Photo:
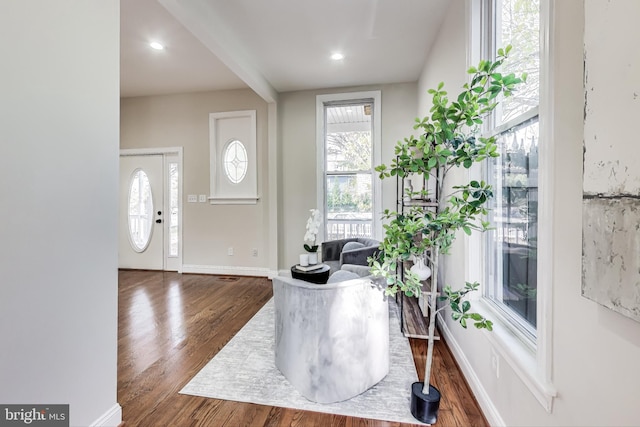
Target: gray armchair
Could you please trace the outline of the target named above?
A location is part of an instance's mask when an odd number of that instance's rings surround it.
[[[341,269],[345,265],[352,266],[352,265],[368,267],[368,258],[372,256],[378,256],[380,242],[374,239],[358,237],[356,238],[350,238],[328,241],[321,243],[321,252],[322,262],[330,266],[332,273]]]

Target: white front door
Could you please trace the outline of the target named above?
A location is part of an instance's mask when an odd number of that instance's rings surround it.
[[[119,268],[164,270],[164,224],[165,219],[164,206],[164,160],[163,155],[120,156],[120,189]]]

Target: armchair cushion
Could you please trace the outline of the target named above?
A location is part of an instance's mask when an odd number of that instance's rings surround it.
[[[322,243],[321,248],[322,261],[331,267],[331,271],[334,272],[340,269],[343,264],[350,264],[367,266],[369,257],[378,255],[380,242],[374,239],[358,237],[356,238],[350,238],[327,241]]]
[[[371,274],[371,270],[369,266],[349,264],[344,264],[340,267],[340,271],[346,271],[354,273],[360,277],[364,277],[372,275]]]
[[[328,283],[335,283],[360,278],[360,276],[356,273],[345,270],[338,270],[330,276],[327,282]]]
[[[340,259],[341,265],[348,264],[364,265],[368,265],[368,258],[375,255],[379,252],[378,243],[374,246],[363,246],[362,248],[350,250],[343,250],[342,254]]]
[[[324,261],[322,262],[330,267],[330,274],[340,270],[341,268],[340,262],[339,260],[335,261]]]
[[[343,246],[342,250],[343,254],[346,251],[356,250],[364,247],[366,246],[362,243],[355,241],[351,241],[353,242],[348,242]]]

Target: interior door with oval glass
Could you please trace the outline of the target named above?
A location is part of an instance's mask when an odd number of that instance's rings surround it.
[[[120,156],[120,203],[119,268],[164,270],[164,232],[163,169],[164,161],[162,155]]]

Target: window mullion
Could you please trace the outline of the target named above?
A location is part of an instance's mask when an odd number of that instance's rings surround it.
[[[537,106],[532,108],[526,112],[498,126],[493,128],[487,133],[487,137],[497,136],[505,133],[529,121],[538,117],[539,113],[539,107]]]

